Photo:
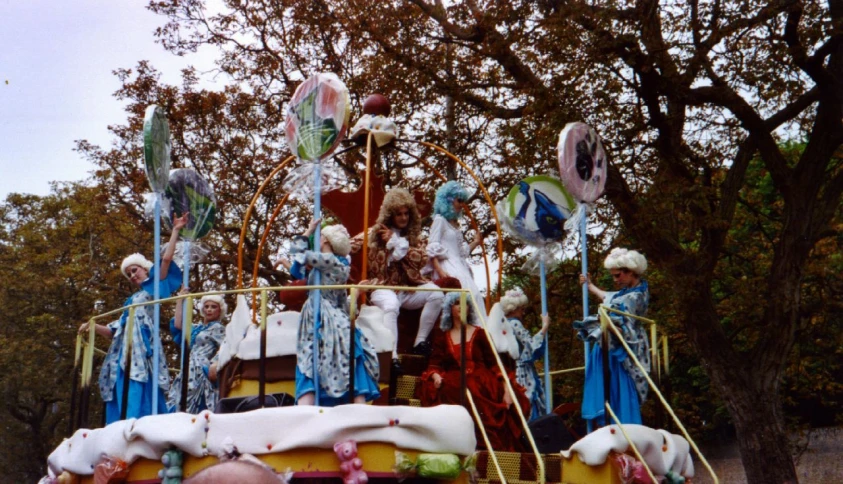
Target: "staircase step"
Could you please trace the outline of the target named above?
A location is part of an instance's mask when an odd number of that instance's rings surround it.
[[[497,458],[507,482],[513,484],[534,484],[540,481],[537,477],[538,468],[535,455],[528,453],[504,452],[495,452]],[[477,456],[477,484],[486,484],[499,483],[500,479],[493,461],[490,456],[488,451],[478,451]],[[562,480],[562,467],[561,456],[557,454],[542,455],[545,467],[545,475],[547,484],[560,484]]]
[[[420,381],[419,377],[403,375],[397,378],[395,396],[397,398],[414,398],[415,396],[416,388]]]

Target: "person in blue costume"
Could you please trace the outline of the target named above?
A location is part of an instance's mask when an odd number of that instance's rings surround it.
[[[185,412],[195,414],[207,409],[214,410],[218,397],[218,391],[215,383],[210,380],[210,369],[213,361],[219,350],[225,335],[225,328],[221,322],[227,313],[227,305],[221,295],[206,295],[201,298],[199,305],[202,315],[202,323],[192,325],[190,342],[189,361],[187,367],[189,374]],[[170,322],[170,329],[175,344],[181,347],[183,335],[183,299],[176,304],[175,315]],[[174,379],[169,391],[168,406],[170,412],[178,412],[181,402],[182,384],[182,373]],[[187,289],[183,289],[180,294],[190,293]]]
[[[523,325],[524,311],[529,302],[527,297],[519,287],[508,291],[499,301],[507,320],[506,324],[512,332],[518,344],[515,368],[516,381],[523,387],[531,405],[530,421],[546,414],[544,385],[536,368],[536,362],[544,358],[545,342],[545,336],[549,327],[549,319],[547,315],[542,316],[542,327],[534,336]]]
[[[333,406],[348,403],[349,379],[349,339],[351,335],[347,291],[343,289],[326,290],[322,289],[319,308],[321,320],[319,335],[319,359],[316,370],[319,375],[319,406]],[[308,238],[313,234],[320,220],[312,220],[305,234],[293,238],[290,254],[292,262],[289,273],[296,279],[307,278],[308,285],[316,285],[314,268],[320,271],[322,285],[336,285],[345,284],[349,276],[350,268],[347,257],[352,247],[347,230],[341,225],[330,225],[321,230],[320,251],[309,250]],[[301,313],[297,341],[296,400],[299,405],[315,405],[315,395],[313,350],[315,319],[314,294],[311,290]],[[355,374],[354,403],[364,403],[378,398],[380,394],[378,385],[379,371],[377,355],[368,339],[356,328],[353,336],[355,340]]]
[[[603,291],[584,276],[580,276],[580,284],[588,284],[588,290],[608,307],[643,318],[646,314],[649,302],[649,286],[642,277],[647,268],[646,258],[640,252],[615,247],[604,261],[604,267],[609,270],[618,291],[614,292]],[[640,407],[647,397],[648,385],[644,373],[634,363],[620,343],[613,336],[609,347],[610,385],[610,405],[623,424],[642,424]],[[603,372],[603,351],[600,324],[597,315],[591,315],[583,321],[575,321],[574,325],[580,339],[592,343],[586,369],[582,413],[583,419],[594,420],[599,426],[605,423]],[[650,371],[650,356],[648,334],[642,322],[630,317],[609,313],[613,322],[619,329],[627,344],[641,363],[646,372]]]
[[[159,362],[153,361],[154,349],[153,333],[154,323],[154,305],[150,304],[135,309],[132,339],[127,418],[138,418],[153,414],[152,393],[158,390],[157,413],[161,414],[168,413],[166,393],[170,385],[165,352],[159,351]],[[125,306],[153,301],[155,279],[160,280],[159,291],[162,298],[168,297],[178,290],[182,281],[182,272],[178,265],[172,263],[180,229],[187,225],[189,213],[174,219],[172,235],[161,258],[160,277],[156,278],[153,263],[137,252],[127,257],[121,262],[121,271],[132,283],[140,288],[125,302]],[[129,312],[127,308],[119,319],[106,325],[96,324],[96,333],[111,340],[111,344],[102,365],[98,381],[103,401],[106,405],[106,425],[120,419],[124,384],[126,376],[125,368],[128,353],[124,348],[125,333]],[[153,371],[155,363],[159,366],[158,382],[153,382]],[[81,334],[89,330],[88,322],[79,327]]]

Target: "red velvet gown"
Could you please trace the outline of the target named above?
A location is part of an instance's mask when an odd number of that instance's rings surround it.
[[[505,388],[500,370],[496,364],[493,352],[482,329],[476,327],[466,344],[466,385],[472,396],[492,446],[497,451],[522,451],[522,446],[520,440],[523,430],[514,404],[508,408],[503,399]],[[448,331],[435,330],[432,350],[428,369],[421,375],[421,383],[416,393],[423,407],[441,404],[460,404],[460,347],[459,340],[453,342]],[[521,406],[525,416],[529,417],[530,405],[523,388],[516,382],[514,373],[508,376],[517,396],[517,404]],[[475,423],[478,448],[485,448],[485,443],[479,429]],[[437,373],[444,378],[439,389],[435,388],[432,376]],[[466,406],[471,411],[467,401]]]

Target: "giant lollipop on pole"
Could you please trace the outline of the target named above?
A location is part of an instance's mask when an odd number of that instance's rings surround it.
[[[176,169],[171,172],[165,194],[169,207],[169,219],[173,220],[181,214],[189,213],[188,225],[181,229],[180,236],[184,241],[182,249],[183,258],[183,277],[182,286],[187,288],[189,284],[189,275],[192,258],[192,243],[210,232],[215,221],[216,215],[215,196],[211,187],[198,173],[191,169]],[[180,409],[184,411],[187,393],[186,387],[189,379],[189,365],[184,364],[189,361],[190,349],[190,336],[181,338],[181,357],[182,383]],[[187,315],[188,307],[184,304],[183,311],[183,320],[189,323],[183,330],[183,335],[191,335],[191,329]]]
[[[547,315],[547,289],[546,276],[547,266],[556,264],[556,260],[553,254],[555,246],[565,237],[564,223],[571,217],[574,206],[574,199],[566,191],[558,179],[544,175],[525,178],[511,189],[507,197],[497,206],[503,227],[512,235],[524,243],[537,248],[536,252],[525,264],[523,268],[531,272],[538,272],[540,279],[542,315]],[[550,412],[552,395],[547,338],[545,334],[544,372],[545,376],[545,411]]]
[[[305,163],[294,170],[285,180],[284,187],[291,192],[296,191],[302,194],[313,193],[314,207],[314,219],[321,219],[321,193],[339,186],[336,180],[338,175],[330,167],[326,167],[322,164],[338,146],[347,134],[350,114],[348,89],[334,73],[319,73],[309,78],[297,88],[287,108],[285,127],[286,138],[291,150],[298,159]],[[311,294],[314,311],[314,327],[312,377],[315,391],[315,403],[319,406],[319,330],[321,323],[321,292],[315,289]],[[314,235],[314,244],[317,249],[320,243],[320,229],[317,225]],[[318,270],[314,268],[314,281],[317,286],[321,283],[321,276]],[[353,397],[353,388],[349,391]],[[349,373],[353,374],[353,367]]]
[[[582,122],[567,123],[561,132],[557,149],[560,173],[566,188],[579,203],[575,215],[566,226],[572,230],[579,227],[582,256],[581,274],[587,277],[587,205],[593,203],[603,194],[607,175],[607,160],[601,139],[594,129]],[[588,318],[588,289],[585,283],[582,288],[583,312],[583,319]],[[588,361],[589,344],[586,340],[585,344],[586,366]],[[588,421],[588,430],[591,431],[591,421]]]
[[[157,105],[149,105],[145,112],[143,128],[145,170],[155,198],[154,205],[154,253],[153,257],[155,280],[153,286],[153,300],[158,301],[160,297],[160,243],[161,197],[166,188],[168,182],[170,163],[170,133],[165,111]],[[159,376],[159,362],[161,347],[159,331],[160,305],[156,303],[154,307],[153,342],[153,378],[154,384],[153,388],[157,388]],[[153,415],[157,414],[158,404],[158,391],[152,391],[152,409]]]

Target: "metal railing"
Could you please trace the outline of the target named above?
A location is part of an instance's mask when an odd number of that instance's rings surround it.
[[[650,320],[601,305],[598,309],[605,350],[604,354],[608,353],[610,332],[615,336],[637,368],[642,372],[650,387],[656,395],[662,405],[667,411],[697,456],[711,475],[714,483],[719,484],[719,480],[714,471],[669,404],[633,351],[629,347],[620,331],[611,320],[609,312],[651,323],[651,340],[656,341],[655,321]],[[638,458],[646,468],[649,475],[655,481],[651,470],[624,429],[611,407],[609,400],[609,392],[604,391],[605,407],[608,413],[619,427]],[[651,347],[652,354],[657,356],[657,351]],[[668,352],[665,348],[665,358]]]
[[[364,286],[347,284],[337,285],[278,287],[262,287],[186,294],[124,306],[93,317],[89,321],[88,335],[78,334],[74,362],[73,389],[71,399],[71,428],[74,422],[73,413],[77,410],[76,428],[87,427],[94,370],[94,355],[107,353],[95,347],[97,321],[107,321],[128,311],[124,337],[123,348],[127,368],[131,368],[131,351],[136,309],[155,304],[165,304],[185,300],[186,308],[192,308],[194,299],[207,295],[236,295],[248,293],[260,294],[259,323],[261,334],[259,389],[260,405],[263,407],[265,394],[266,327],[268,308],[267,292],[325,289],[349,289],[351,294],[350,315],[352,335],[355,328],[358,291],[385,289],[399,291],[460,292],[460,314],[463,330],[461,334],[461,368],[462,378],[461,387],[467,398],[467,405],[474,413],[475,419],[485,437],[486,432],[473,401],[465,386],[465,329],[467,322],[468,305],[470,301],[483,326],[487,341],[493,349],[494,344],[486,328],[485,313],[477,305],[475,298],[469,296],[470,292],[464,289],[426,288],[417,288],[390,286]],[[502,361],[497,352],[493,351],[499,370],[503,376],[505,390],[510,396],[537,461],[540,483],[545,483],[545,467],[541,457]],[[193,319],[193,311],[189,309],[182,330],[185,340],[185,355],[182,361],[182,372],[188,371],[189,365],[190,337]],[[122,387],[113,390],[122,392],[121,418],[125,420],[128,402],[129,377],[127,373]],[[354,340],[353,335],[350,339],[350,366],[349,397],[353,400],[354,380]],[[495,455],[495,451],[486,438],[486,444],[502,482],[506,482]],[[180,409],[186,409],[186,386],[189,378],[182,378]],[[81,391],[77,392],[77,383]]]

